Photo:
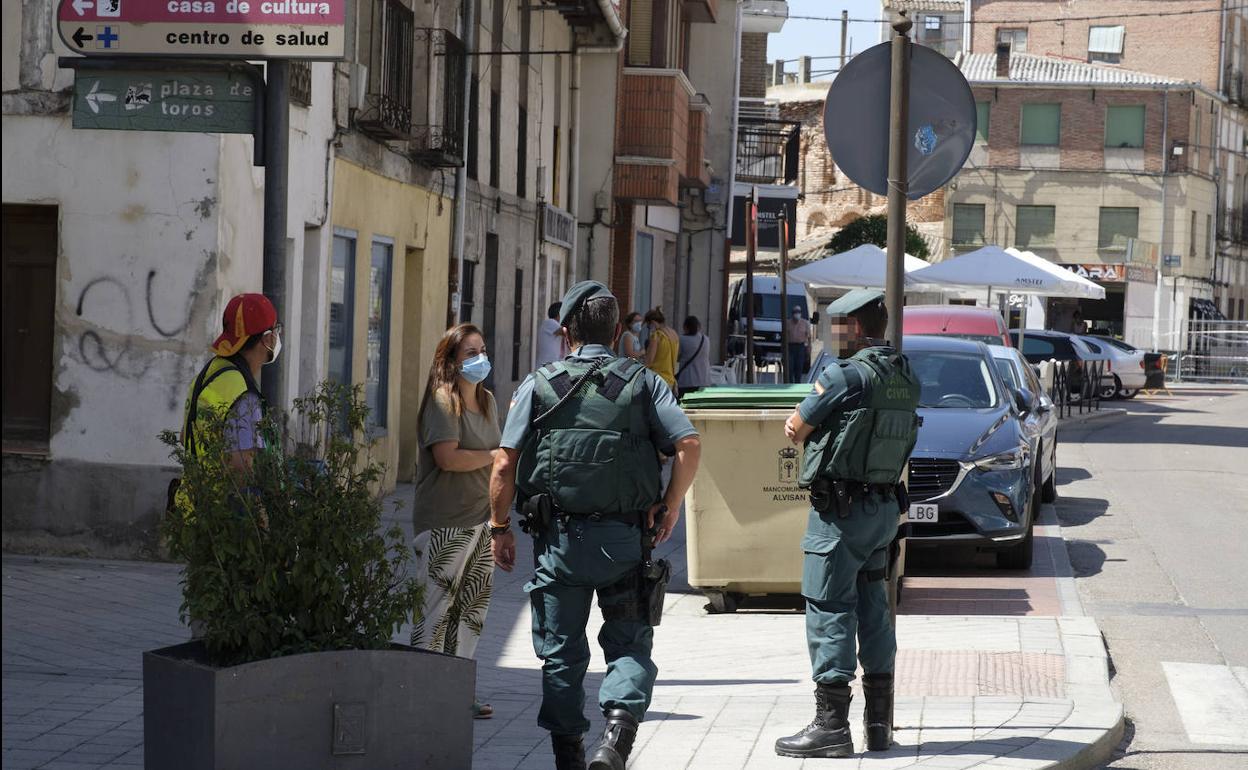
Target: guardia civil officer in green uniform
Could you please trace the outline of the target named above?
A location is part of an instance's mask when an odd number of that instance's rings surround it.
[[[811,490],[812,509],[802,547],[804,554],[802,592],[806,602],[807,639],[816,689],[816,716],[808,728],[775,742],[778,755],[798,757],[845,757],[854,753],[849,725],[850,685],[860,660],[864,671],[865,720],[868,751],[883,751],[891,746],[894,659],[897,646],[886,592],[887,548],[897,532],[901,491],[897,486],[917,435],[920,386],[903,354],[882,342],[888,321],[881,291],[855,289],[828,307],[832,316],[847,315],[848,356],[828,366],[820,375],[814,391],[786,421],[785,432],[794,443],[806,442],[801,484]]]
[[[681,502],[695,474],[700,454],[699,438],[668,387],[639,361],[615,357],[614,347],[621,330],[617,300],[603,284],[587,280],[571,288],[563,299],[558,319],[573,352],[562,361],[544,366],[521,383],[511,405],[491,480],[491,529],[495,562],[509,572],[515,564],[515,534],[508,514],[514,499],[534,542],[535,575],[525,588],[530,595],[534,649],[543,662],[543,701],[537,722],[550,732],[558,770],[585,770],[583,736],[590,724],[584,715],[584,678],[591,655],[585,630],[595,592],[604,621],[598,640],[608,665],[598,699],[608,725],[588,765],[594,770],[623,770],[650,701],[657,670],[650,653],[669,567],[650,558],[650,548],[668,540],[679,518]],[[675,458],[670,483],[662,490],[659,452]]]

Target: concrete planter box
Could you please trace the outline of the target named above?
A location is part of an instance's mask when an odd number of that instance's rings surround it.
[[[472,703],[475,684],[475,662],[394,644],[389,650],[355,650],[293,655],[224,668],[209,666],[199,641],[143,653],[145,767],[149,770],[216,770],[269,767],[380,770],[391,768],[470,768],[472,763]]]

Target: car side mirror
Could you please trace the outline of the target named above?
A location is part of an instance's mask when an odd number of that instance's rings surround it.
[[[1029,413],[1035,410],[1036,406],[1036,397],[1031,391],[1025,388],[1021,388],[1014,391],[1013,393],[1015,404],[1020,413]]]

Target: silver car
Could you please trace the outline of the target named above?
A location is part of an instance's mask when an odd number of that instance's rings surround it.
[[[1036,486],[1041,490],[1042,502],[1050,503],[1056,500],[1057,494],[1055,477],[1058,417],[1052,401],[1045,393],[1033,366],[1026,361],[1017,349],[990,344],[988,348],[999,374],[1007,386],[1013,391],[1028,390],[1035,396],[1033,409],[1019,414],[1025,432],[1030,437]]]
[[[1101,397],[1105,399],[1117,397],[1127,399],[1133,398],[1145,385],[1146,377],[1144,358],[1145,351],[1115,338],[1099,335],[1086,335],[1081,338],[1091,346],[1096,345],[1109,359],[1106,375],[1112,375],[1112,383],[1103,378]]]

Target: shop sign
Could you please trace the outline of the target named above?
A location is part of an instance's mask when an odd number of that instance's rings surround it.
[[[1060,266],[1070,270],[1081,276],[1090,280],[1102,283],[1120,283],[1127,280],[1127,265],[1121,264],[1082,263],[1084,264],[1061,264]]]
[[[118,56],[219,57],[243,59],[290,59],[331,60],[343,58],[345,51],[346,0],[98,0],[60,0],[56,22],[62,40],[73,52],[88,56]]]

